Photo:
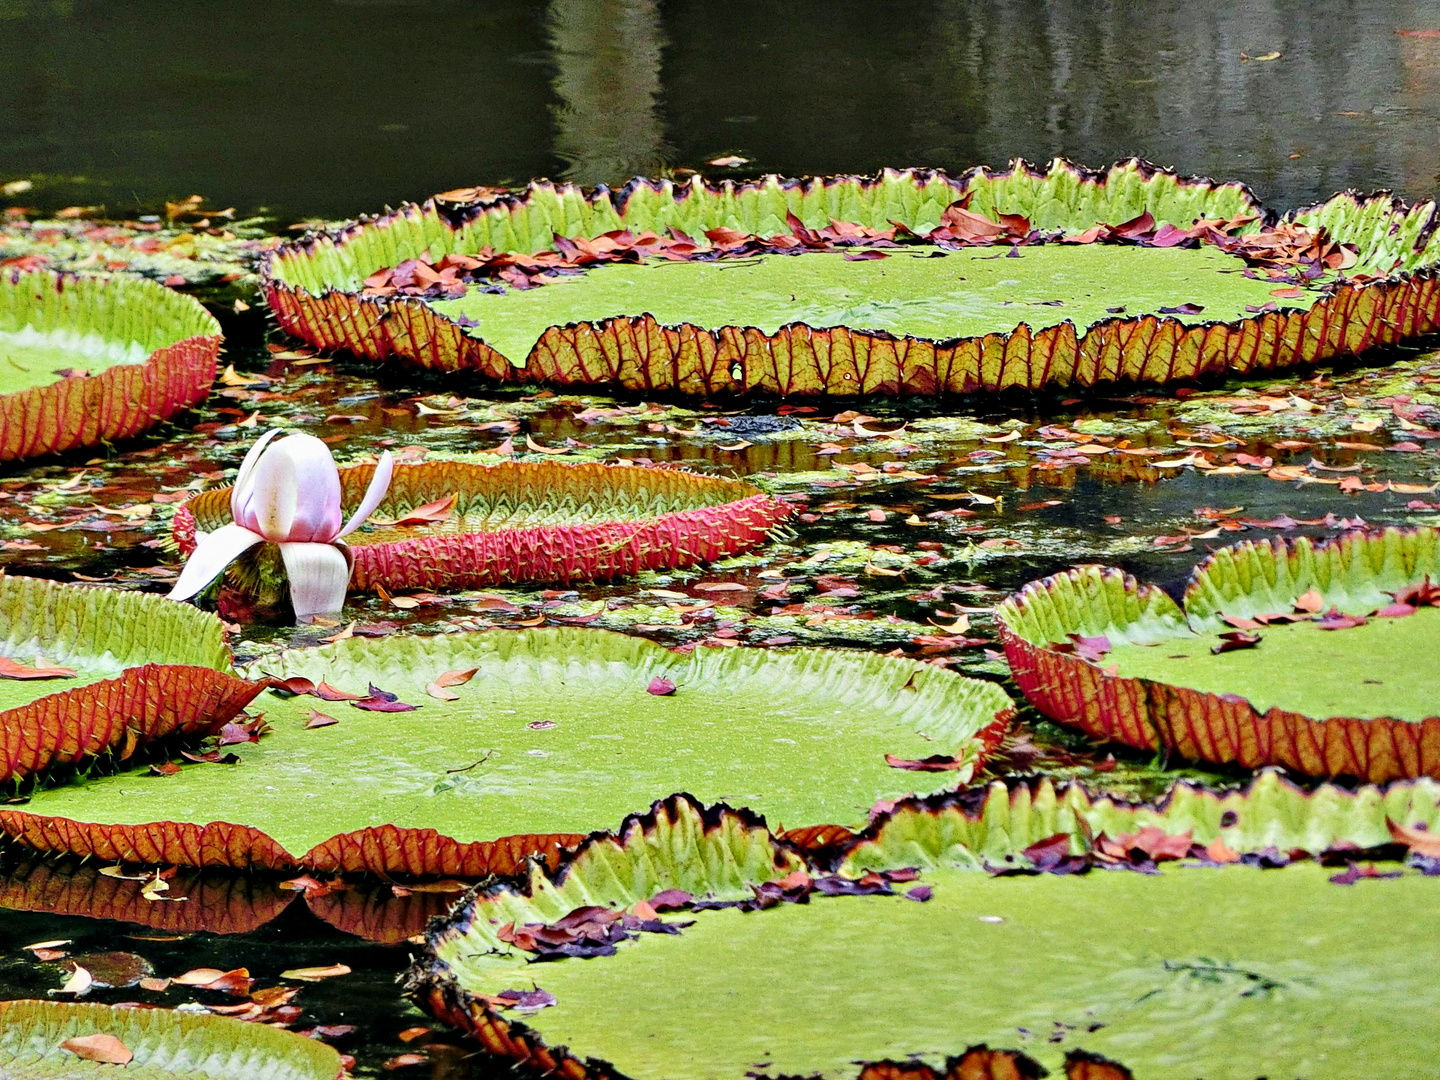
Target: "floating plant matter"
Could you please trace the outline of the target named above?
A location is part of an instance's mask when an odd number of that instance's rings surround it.
[[[1241,184],[1186,179],[1134,159],[1095,174],[1058,159],[1044,174],[1018,162],[1006,173],[973,170],[957,178],[926,170],[886,171],[878,176],[710,183],[636,180],[615,192],[534,183],[522,194],[485,193],[472,202],[430,201],[286,244],[264,258],[266,296],[284,328],[314,345],[446,371],[473,371],[495,380],[711,396],[920,395],[1138,380],[1164,382],[1313,362],[1431,331],[1440,323],[1433,202],[1409,208],[1387,195],[1362,198],[1347,193],[1279,220]]]
[[[967,778],[1005,731],[1012,704],[999,687],[909,660],[836,651],[708,649],[680,655],[646,640],[596,630],[562,629],[345,640],[329,646],[288,652],[263,665],[295,697],[267,699],[268,735],[229,747],[239,764],[186,763],[173,775],[116,781],[107,777],[36,792],[26,807],[0,807],[0,831],[32,848],[134,862],[467,877],[514,873],[532,855],[552,862],[562,848],[662,795],[682,790],[752,808],[793,829],[817,825],[861,826],[876,800],[949,789]]]
[[[1389,530],[1373,534],[1349,534],[1331,541],[1249,542],[1215,551],[1195,569],[1179,607],[1160,588],[1141,584],[1119,570],[1089,565],[1030,584],[996,610],[1015,681],[1040,711],[1102,740],[1172,751],[1184,757],[1251,767],[1275,763],[1314,776],[1348,776],[1378,782],[1398,777],[1440,776],[1440,682],[1432,658],[1440,644],[1440,533],[1433,529]]]
[[[231,521],[200,532],[192,529],[194,546],[169,598],[186,601],[203,590],[232,563],[260,544],[273,545],[281,560],[289,597],[297,621],[306,622],[321,614],[337,612],[342,608],[352,571],[352,555],[342,539],[361,525],[385,495],[393,466],[388,450],[369,471],[368,484],[347,522],[342,518],[341,483],[329,446],[313,435],[272,430],[264,435],[246,455],[229,496]],[[274,603],[279,572],[262,547],[260,557],[247,567],[262,599]]]
[[[756,545],[789,513],[790,506],[745,483],[666,469],[547,462],[486,465],[439,461],[395,467],[387,496],[370,508],[375,515],[367,527],[350,535],[348,551],[353,562],[352,587],[362,590],[417,588],[471,588],[502,583],[594,580],[633,574],[644,570],[683,567],[736,554]],[[193,530],[211,531],[224,522],[229,488],[199,494],[178,511],[174,528],[184,550]],[[340,470],[341,502],[346,509],[360,504],[374,482],[375,466],[359,465]]]
[[[112,1074],[154,1080],[205,1078],[209,1080],[336,1080],[345,1074],[339,1053],[325,1044],[272,1026],[201,1013],[84,1003],[65,1003],[20,1000],[0,1002],[0,1075],[21,1080],[87,1080]]]
[[[205,399],[214,380],[220,339],[219,325],[197,301],[149,281],[129,277],[62,274],[43,270],[23,271],[8,268],[0,273],[0,416],[0,460],[27,458],[130,437]]]
[[[1382,872],[1354,866],[1342,875],[1289,855],[1388,843],[1392,826],[1435,826],[1439,788],[1429,781],[1349,792],[1327,787],[1309,796],[1268,773],[1247,792],[1216,794],[1179,785],[1161,805],[1139,807],[1042,782],[902,803],[848,845],[832,866],[808,864],[751,817],[677,798],[590,840],[555,872],[532,871],[527,883],[473,894],[429,933],[429,955],[411,973],[410,991],[425,1008],[474,1035],[491,1054],[577,1080],[666,1076],[707,1080],[753,1076],[895,1077],[962,1076],[1041,1076],[1033,1061],[1083,1077],[1079,1064],[1117,1058],[1141,1076],[1379,1075],[1429,1041],[1428,1011],[1440,1003],[1430,975],[1437,953],[1431,883],[1416,873],[1345,888]],[[979,1045],[1021,1048],[1030,1063],[995,1072],[954,1068]],[[1133,872],[1083,873],[1092,865]]]
[[[202,736],[217,733],[264,688],[233,675],[217,618],[146,595],[66,585],[19,577],[0,577],[0,782],[42,777],[53,768],[103,757],[126,762],[141,745],[177,735]]]

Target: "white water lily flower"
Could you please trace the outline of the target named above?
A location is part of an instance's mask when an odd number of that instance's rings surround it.
[[[317,615],[337,612],[342,608],[351,573],[352,557],[342,538],[357,528],[376,508],[387,491],[394,468],[390,452],[383,452],[360,506],[342,528],[341,489],[337,468],[329,447],[316,436],[270,430],[256,443],[243,460],[230,498],[233,522],[207,534],[197,534],[197,547],[188,560],[168,598],[184,601],[196,595],[253,545],[265,542],[276,544],[283,559],[296,621],[309,622]]]

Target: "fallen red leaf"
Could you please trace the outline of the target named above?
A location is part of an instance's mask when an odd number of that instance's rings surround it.
[[[885,754],[886,765],[895,768],[908,771],[933,772],[954,771],[962,768],[965,763],[947,755],[933,755],[924,759],[916,760],[904,759],[892,754]]]
[[[77,675],[76,670],[59,666],[41,667],[27,667],[8,657],[0,656],[0,677],[20,680],[62,678],[71,678]]]
[[[676,685],[672,680],[657,676],[652,679],[647,686],[647,692],[656,696],[666,696],[674,694],[676,690]]]

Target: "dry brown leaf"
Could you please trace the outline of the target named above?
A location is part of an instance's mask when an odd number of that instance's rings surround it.
[[[334,964],[329,966],[317,967],[308,967],[285,970],[281,972],[280,978],[314,982],[351,973],[352,969],[348,966],[343,964]]]
[[[117,1037],[103,1033],[71,1038],[61,1043],[61,1048],[84,1060],[124,1066],[131,1062],[134,1056],[131,1050]]]
[[[571,453],[571,448],[567,447],[556,448],[552,447],[547,447],[538,443],[528,433],[525,438],[525,444],[530,450],[551,455],[561,455]]]

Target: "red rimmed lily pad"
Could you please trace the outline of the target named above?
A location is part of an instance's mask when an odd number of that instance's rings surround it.
[[[1009,721],[1012,703],[997,686],[905,659],[819,650],[700,649],[684,656],[648,641],[602,631],[565,628],[346,641],[283,654],[263,667],[275,677],[322,683],[361,700],[323,701],[309,694],[265,700],[268,735],[232,747],[237,764],[185,764],[176,775],[103,777],[35,793],[27,807],[0,809],[0,830],[34,849],[98,855],[111,861],[472,878],[514,872],[533,856],[550,863],[590,831],[680,789],[755,809],[790,827],[824,824],[863,825],[873,803],[908,793],[944,791],[967,779]],[[426,687],[444,672],[477,670],[449,702],[427,694]],[[923,759],[938,753],[954,757],[954,769],[920,773],[893,768],[886,758]],[[661,676],[676,685],[675,693],[657,697],[647,687]],[[339,722],[311,728],[317,710]]]
[[[142,278],[8,270],[0,273],[0,408],[0,460],[27,458],[130,437],[206,398],[214,379],[221,335],[218,324],[196,300]]]
[[[1163,592],[1114,569],[1086,566],[1031,584],[997,608],[1004,646],[1017,683],[1039,710],[1100,740],[1171,750],[1185,757],[1254,768],[1274,763],[1314,776],[1350,776],[1377,782],[1400,777],[1440,776],[1440,683],[1428,659],[1440,646],[1440,610],[1431,605],[1431,583],[1440,581],[1440,532],[1426,528],[1348,535],[1329,542],[1249,542],[1216,551],[1195,569],[1180,607]]]
[[[1432,331],[1440,322],[1440,290],[1433,277],[1432,202],[1410,208],[1387,196],[1361,199],[1347,193],[1278,221],[1241,185],[1185,178],[1136,160],[1096,174],[1059,160],[1042,174],[1019,162],[1007,172],[972,171],[957,179],[924,169],[790,182],[772,176],[745,184],[637,180],[615,192],[536,184],[519,194],[488,193],[468,204],[434,200],[283,245],[263,265],[267,297],[283,327],[314,345],[446,371],[474,371],[497,380],[695,395],[920,395],[1138,380],[1164,382],[1307,363]]]
[[[504,583],[605,579],[653,569],[684,567],[733,555],[760,544],[791,507],[743,482],[666,469],[546,462],[485,465],[441,461],[396,466],[388,493],[368,524],[346,538],[355,563],[350,587],[360,590],[418,588],[471,588]],[[174,529],[184,551],[192,547],[194,530],[210,531],[230,521],[229,487],[197,495],[177,512]],[[375,467],[361,464],[339,470],[345,514],[359,504]]]
[[[1434,881],[1393,867],[1341,880],[1307,856],[1386,844],[1396,823],[1418,830],[1436,823],[1436,785],[1428,780],[1349,792],[1327,785],[1308,795],[1269,772],[1244,792],[1213,792],[1180,784],[1158,804],[1135,804],[1042,780],[903,803],[878,818],[833,867],[804,862],[753,818],[675,798],[589,841],[556,871],[468,896],[432,928],[408,988],[421,1007],[472,1035],[497,1059],[580,1080],[674,1076],[689,1080],[796,1075],[863,1080],[1041,1076],[1039,1066],[1089,1080],[1140,1075],[1344,1077],[1391,1071],[1428,1059],[1428,1003],[1435,1000],[1433,935],[1390,933],[1387,926],[1435,927]]]
[[[153,596],[53,583],[37,579],[4,576],[0,584],[0,782],[41,779],[52,769],[102,757],[124,763],[144,744],[177,735],[201,736],[217,733],[264,688],[235,676],[215,617]]]

